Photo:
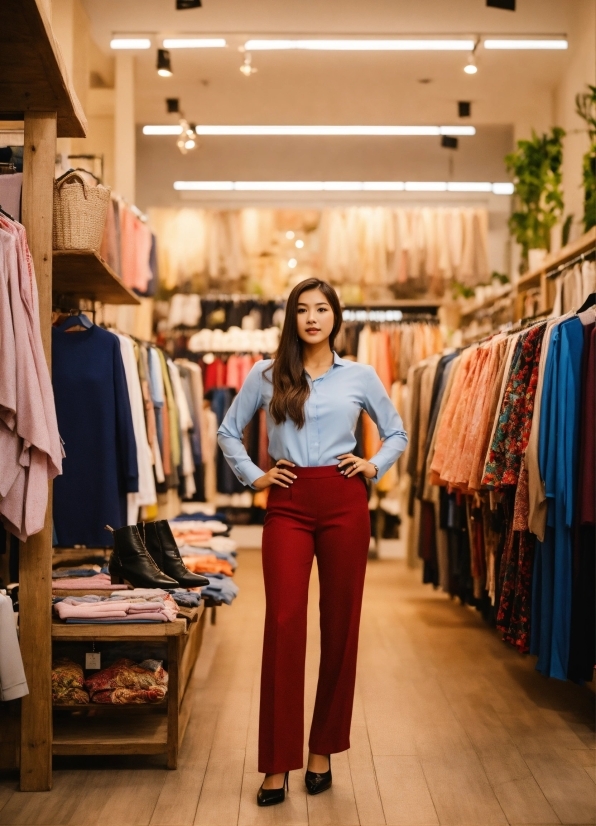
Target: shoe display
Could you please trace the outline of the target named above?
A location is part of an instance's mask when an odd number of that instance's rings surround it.
[[[112,531],[114,538],[114,548],[108,564],[108,569],[114,584],[126,582],[136,588],[158,588],[169,589],[178,587],[178,582],[166,574],[161,570],[147,551],[136,525],[128,525],[115,530],[107,525],[106,530]]]
[[[180,587],[193,588],[209,585],[209,580],[205,577],[190,571],[185,566],[169,524],[168,520],[160,520],[155,522],[144,522],[137,525],[138,530],[149,553],[158,567],[177,582]]]
[[[305,783],[308,793],[313,795],[319,794],[329,789],[332,784],[332,777],[330,759],[330,754],[329,757],[329,769],[323,773],[318,773],[307,770],[305,774]]]
[[[257,805],[261,807],[275,805],[284,802],[286,791],[289,791],[289,772],[285,773],[283,787],[276,789],[263,789],[262,785],[257,794]]]

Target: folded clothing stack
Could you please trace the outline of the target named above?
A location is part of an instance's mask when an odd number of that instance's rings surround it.
[[[193,545],[183,545],[180,549],[180,555],[187,568],[190,567],[188,561],[194,557],[207,557],[227,563],[233,572],[238,566],[238,562],[236,558],[236,553],[231,551],[215,551],[210,548],[198,548]],[[227,568],[220,570],[215,569],[211,571],[213,574],[227,573]],[[211,570],[209,567],[207,570]]]
[[[56,578],[52,578],[52,590],[113,590],[128,590],[129,586],[124,584],[118,585],[112,584],[110,576],[105,573],[81,576],[80,575]]]
[[[133,704],[156,703],[161,702],[167,694],[168,673],[164,670],[162,661],[154,660],[145,660],[138,664],[131,660],[123,658],[116,661],[109,667],[98,672],[87,679],[85,685],[93,703]]]
[[[108,572],[107,565],[101,566],[98,564],[88,564],[71,567],[59,567],[54,569],[52,573],[52,578],[80,577],[82,578],[91,577],[101,573],[107,574]]]
[[[183,562],[188,569],[194,573],[207,575],[208,573],[215,574],[224,574],[229,577],[233,576],[233,569],[229,562],[224,559],[220,559],[214,554],[206,549],[192,549],[193,553],[189,554],[188,553],[183,556]]]
[[[84,688],[84,676],[82,667],[76,663],[66,658],[61,658],[54,661],[52,668],[52,700],[55,705],[69,705],[73,704],[80,705],[84,705],[89,703],[89,694]]]
[[[238,586],[229,577],[222,574],[212,574],[208,573],[204,575],[209,579],[209,585],[202,588],[201,594],[205,599],[210,598],[218,602],[223,602],[230,605],[237,595],[239,591]]]
[[[230,526],[224,522],[214,519],[205,519],[197,520],[187,517],[184,521],[172,520],[169,523],[172,530],[175,536],[189,532],[198,532],[211,531],[212,534],[226,534],[230,531]]]
[[[130,591],[125,594],[116,593],[107,598],[91,595],[83,597],[68,597],[54,601],[54,612],[69,624],[117,624],[170,622],[175,620],[178,612],[175,600],[166,591],[156,595],[151,592],[158,589],[152,589],[140,595],[134,591]]]
[[[194,527],[192,529],[188,528],[181,530],[174,525],[170,525],[174,537],[178,545],[189,544],[197,544],[202,545],[209,542],[213,537],[212,531],[200,527],[196,527],[196,523],[193,523]]]

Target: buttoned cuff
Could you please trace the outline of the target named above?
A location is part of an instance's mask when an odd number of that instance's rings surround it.
[[[242,463],[242,466],[237,469],[237,477],[241,483],[254,489],[254,482],[259,478],[265,475],[265,471],[261,469],[253,462]]]

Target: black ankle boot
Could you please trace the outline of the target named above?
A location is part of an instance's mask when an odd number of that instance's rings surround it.
[[[148,552],[135,525],[128,525],[116,530],[106,525],[106,529],[112,531],[114,538],[114,548],[109,561],[108,568],[114,585],[126,581],[136,588],[155,588],[172,589],[178,586],[177,581],[166,575],[156,564]]]
[[[276,789],[265,789],[261,786],[257,794],[257,803],[260,807],[275,805],[284,802],[286,790],[289,790],[289,772],[285,773],[283,787]]]
[[[202,587],[209,584],[209,580],[205,577],[190,571],[185,566],[180,554],[177,544],[167,520],[160,520],[155,522],[139,523],[137,527],[149,553],[159,568],[176,581],[179,586],[186,588]]]
[[[326,773],[318,773],[307,770],[305,774],[305,784],[310,795],[315,795],[323,792],[330,788],[332,784],[332,777],[330,761],[330,754],[329,756],[329,767]]]

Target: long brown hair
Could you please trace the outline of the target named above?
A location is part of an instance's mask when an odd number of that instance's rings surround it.
[[[321,291],[330,305],[334,315],[334,323],[329,339],[330,347],[333,351],[334,341],[342,325],[342,314],[339,299],[334,289],[325,281],[315,278],[309,278],[299,283],[291,292],[287,301],[284,323],[277,352],[271,368],[273,389],[273,394],[270,406],[271,415],[276,424],[281,424],[289,417],[300,430],[305,424],[304,405],[309,395],[310,390],[305,373],[302,354],[302,343],[298,335],[297,318],[299,298],[305,292],[317,289]]]

